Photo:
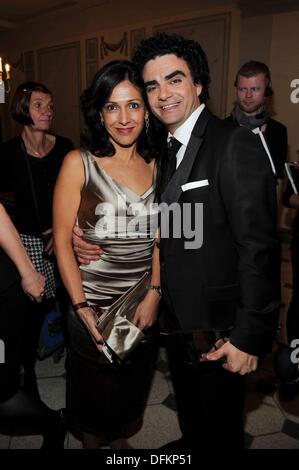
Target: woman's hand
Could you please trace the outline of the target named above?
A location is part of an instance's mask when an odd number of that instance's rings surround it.
[[[152,326],[155,322],[157,318],[158,307],[160,301],[160,297],[159,293],[154,290],[149,290],[146,295],[142,302],[141,301],[136,310],[132,323],[136,325],[140,330],[144,330]]]
[[[96,346],[99,351],[102,351],[103,345],[103,338],[99,332],[98,331],[95,325],[96,321],[96,315],[94,311],[91,307],[85,307],[78,309],[76,312],[79,317],[84,324],[88,331],[92,339]]]
[[[21,279],[21,283],[23,291],[27,295],[33,300],[37,302],[41,302],[43,297],[46,282],[45,277],[38,272],[33,268],[22,275]]]

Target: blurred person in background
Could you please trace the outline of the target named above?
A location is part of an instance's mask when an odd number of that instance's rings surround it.
[[[14,221],[23,243],[36,270],[46,277],[45,294],[41,303],[30,304],[26,324],[26,347],[23,354],[22,363],[24,370],[24,387],[39,396],[35,371],[36,354],[41,328],[45,314],[51,310],[55,304],[57,283],[55,260],[53,253],[52,222],[52,201],[55,182],[64,157],[74,147],[71,141],[67,138],[52,134],[50,130],[54,116],[52,92],[44,85],[36,82],[24,82],[17,88],[11,103],[11,114],[13,119],[24,127],[20,135],[0,145],[0,160],[1,164],[0,181],[0,193],[12,192],[14,196]]]
[[[33,301],[41,304],[45,288],[45,277],[37,272],[32,263],[11,220],[5,211],[4,207],[0,204],[0,338],[4,346],[4,357],[0,361],[0,432],[10,434],[28,434],[38,433],[44,436],[42,449],[54,449],[63,448],[63,444],[66,430],[65,425],[65,418],[63,410],[54,411],[47,407],[36,395],[25,390],[21,387],[20,372],[27,340],[26,327]]]

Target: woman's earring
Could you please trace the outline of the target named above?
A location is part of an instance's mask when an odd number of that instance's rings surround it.
[[[145,121],[145,129],[147,134],[148,134],[150,125],[149,118],[150,117],[146,116]]]
[[[104,122],[103,117],[101,113],[102,112],[99,113],[100,117],[101,124],[104,128]]]

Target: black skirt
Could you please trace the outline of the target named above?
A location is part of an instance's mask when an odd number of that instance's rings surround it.
[[[73,313],[69,311],[68,318],[69,342],[67,385],[67,405],[71,423],[77,422],[80,430],[96,435],[104,434],[108,442],[129,435],[129,430],[133,422],[141,422],[149,390],[157,356],[159,338],[157,326],[148,329],[145,338],[130,355],[127,361],[120,365],[110,364],[104,354],[98,351],[84,326]]]

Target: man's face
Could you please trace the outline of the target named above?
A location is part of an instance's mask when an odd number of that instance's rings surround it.
[[[145,65],[143,71],[143,75],[149,103],[152,111],[156,116],[167,128],[172,133],[185,122],[195,109],[201,104],[198,96],[201,92],[203,86],[194,84],[189,68],[186,62],[173,54],[167,54],[148,61]]]
[[[255,115],[260,113],[264,105],[266,100],[265,95],[266,82],[264,74],[260,73],[252,77],[247,78],[241,75],[239,76],[237,84],[237,97],[238,103],[243,112],[248,115]]]

